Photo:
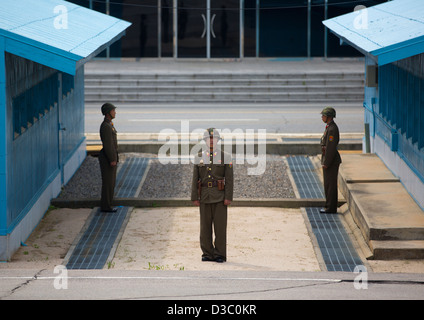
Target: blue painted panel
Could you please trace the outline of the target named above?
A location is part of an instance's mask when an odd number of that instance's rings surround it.
[[[81,141],[85,138],[84,133],[84,77],[83,66],[77,70],[75,77],[72,77],[62,74],[62,93],[66,93],[62,96],[62,100],[60,106],[60,120],[61,124],[66,130],[61,132],[61,158],[64,163],[72,154],[76,147],[80,145]]]
[[[424,36],[416,39],[416,43],[410,44],[408,45],[403,42],[401,44],[397,45],[392,49],[385,49],[388,51],[380,53],[371,52],[372,55],[378,57],[378,64],[381,66],[403,59],[419,54],[424,52]],[[424,29],[424,24],[420,27]]]
[[[9,165],[7,173],[7,199],[8,203],[7,212],[7,219],[2,228],[10,232],[19,221],[23,218],[44,189],[58,173],[61,165],[71,157],[84,138],[84,76],[83,67],[77,70],[75,76],[61,74],[61,78],[57,71],[28,60],[7,53],[7,117],[6,134],[8,142],[8,151],[6,160]],[[15,135],[16,122],[25,128]],[[31,119],[38,115],[39,110],[43,110],[43,114],[29,124]],[[66,131],[59,131],[59,120],[62,127],[66,128]],[[62,86],[59,86],[59,78],[62,79]]]
[[[376,133],[390,146],[392,151],[396,151],[422,181],[424,177],[424,99],[424,54],[416,56],[383,66],[379,68],[379,99],[378,110],[376,110]]]
[[[58,170],[58,141],[57,106],[47,106],[49,112],[44,115],[25,129],[20,135],[15,138],[13,132],[13,116],[16,105],[12,102],[18,97],[27,96],[26,107],[27,113],[36,114],[42,102],[51,101],[44,96],[57,94],[57,84],[55,93],[47,84],[56,83],[53,78],[58,73],[51,69],[22,58],[6,53],[6,76],[7,80],[6,97],[7,122],[5,135],[7,140],[7,163],[8,167],[7,174],[7,229],[16,224],[26,213],[29,203],[34,203],[36,197],[51,178]],[[30,103],[31,96],[34,103]]]
[[[63,73],[62,76],[62,96],[67,96],[67,95],[72,93],[73,89],[75,88],[74,77],[73,75],[68,75],[70,74]]]
[[[13,54],[44,65],[54,69],[62,71],[73,75],[75,73],[76,63],[72,60],[40,48],[28,44],[14,39],[6,39],[6,51]]]
[[[411,70],[406,70],[409,68],[420,70],[424,67],[424,54],[420,56],[402,60],[397,63],[390,64],[379,68],[379,107],[377,111],[385,121],[402,134],[406,134],[406,137],[411,140],[413,144],[418,143],[422,146],[424,138],[422,128],[420,125],[420,116],[424,107],[422,96],[423,94],[423,76]]]
[[[424,148],[424,107],[421,106],[424,106],[424,77],[420,79],[419,102],[419,115],[418,113],[419,122],[418,126],[419,130],[418,143],[418,148],[420,149]]]
[[[375,118],[375,130],[376,134],[382,138],[391,149],[393,149],[392,142],[392,135],[394,131],[394,130],[378,113],[374,114]]]
[[[0,36],[0,195],[0,233],[7,228],[7,215],[6,213],[7,203],[6,197],[7,193],[7,178],[6,171],[7,173],[6,148],[6,86],[5,61],[4,42],[4,38]]]
[[[418,178],[424,183],[424,153],[423,149],[419,150],[416,144],[411,144],[410,139],[406,138],[406,135],[399,135],[399,142],[398,153],[399,155],[411,169]]]
[[[12,99],[13,119],[13,136],[15,140],[18,137],[48,113],[53,106],[58,103],[58,76],[56,72],[50,76],[20,94]]]

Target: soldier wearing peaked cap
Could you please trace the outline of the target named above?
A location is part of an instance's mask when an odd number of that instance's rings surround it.
[[[324,187],[326,202],[325,208],[320,210],[321,213],[337,213],[338,195],[338,188],[337,183],[339,167],[342,161],[337,148],[339,143],[339,130],[334,120],[336,113],[335,109],[331,107],[325,107],[321,113],[323,122],[327,124],[323,135],[321,139],[321,147],[322,151],[321,164],[323,169]]]
[[[226,250],[227,228],[227,207],[230,205],[233,198],[233,166],[231,160],[231,156],[220,149],[217,144],[220,139],[219,132],[213,128],[208,128],[204,134],[204,139],[208,147],[206,151],[200,152],[195,159],[193,173],[191,199],[195,205],[200,206],[200,245],[202,252],[202,261],[215,261],[220,263],[226,261],[227,257]],[[215,234],[215,240],[212,239],[212,226]]]
[[[114,195],[114,191],[116,179],[117,165],[119,158],[118,153],[117,132],[112,121],[116,115],[116,107],[110,103],[104,103],[101,108],[101,112],[105,116],[100,128],[100,136],[103,147],[99,154],[99,160],[101,171],[102,179],[101,202],[101,210],[105,212],[116,212],[117,210],[111,206]]]

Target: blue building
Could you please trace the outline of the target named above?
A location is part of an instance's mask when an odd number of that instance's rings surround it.
[[[51,199],[59,194],[62,186],[71,178],[86,156],[86,148],[84,132],[84,64],[123,36],[130,23],[65,1],[57,0],[16,0],[0,2],[0,261],[9,260],[20,245],[29,236],[48,208]]]
[[[330,19],[323,22],[342,42],[350,45],[365,55],[366,81],[364,105],[365,115],[365,127],[369,129],[369,134],[365,138],[366,149],[377,154],[387,166],[400,180],[419,205],[424,209],[424,0],[396,0],[385,3]]]

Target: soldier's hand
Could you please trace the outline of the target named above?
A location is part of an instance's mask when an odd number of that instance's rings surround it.
[[[231,201],[226,199],[224,201],[224,205],[229,206],[227,205],[231,205]]]
[[[110,166],[113,167],[117,165],[117,163],[118,162],[114,161],[110,163]]]
[[[328,167],[326,165],[322,165],[322,168],[327,169]]]
[[[196,201],[192,201],[195,206],[200,206],[200,201],[198,200],[194,200]]]

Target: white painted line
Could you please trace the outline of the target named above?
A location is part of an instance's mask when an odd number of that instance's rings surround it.
[[[311,278],[257,278],[235,277],[178,277],[160,277],[152,276],[154,277],[140,276],[68,276],[67,279],[82,280],[180,280],[184,281],[189,280],[210,280],[233,281],[303,281],[326,282],[332,282],[336,283],[344,281],[340,279],[333,279],[319,278],[315,279]],[[37,280],[52,280],[64,275],[60,275],[56,276],[38,276],[34,277],[16,276],[12,276],[0,277],[0,280],[26,280],[30,279]]]

